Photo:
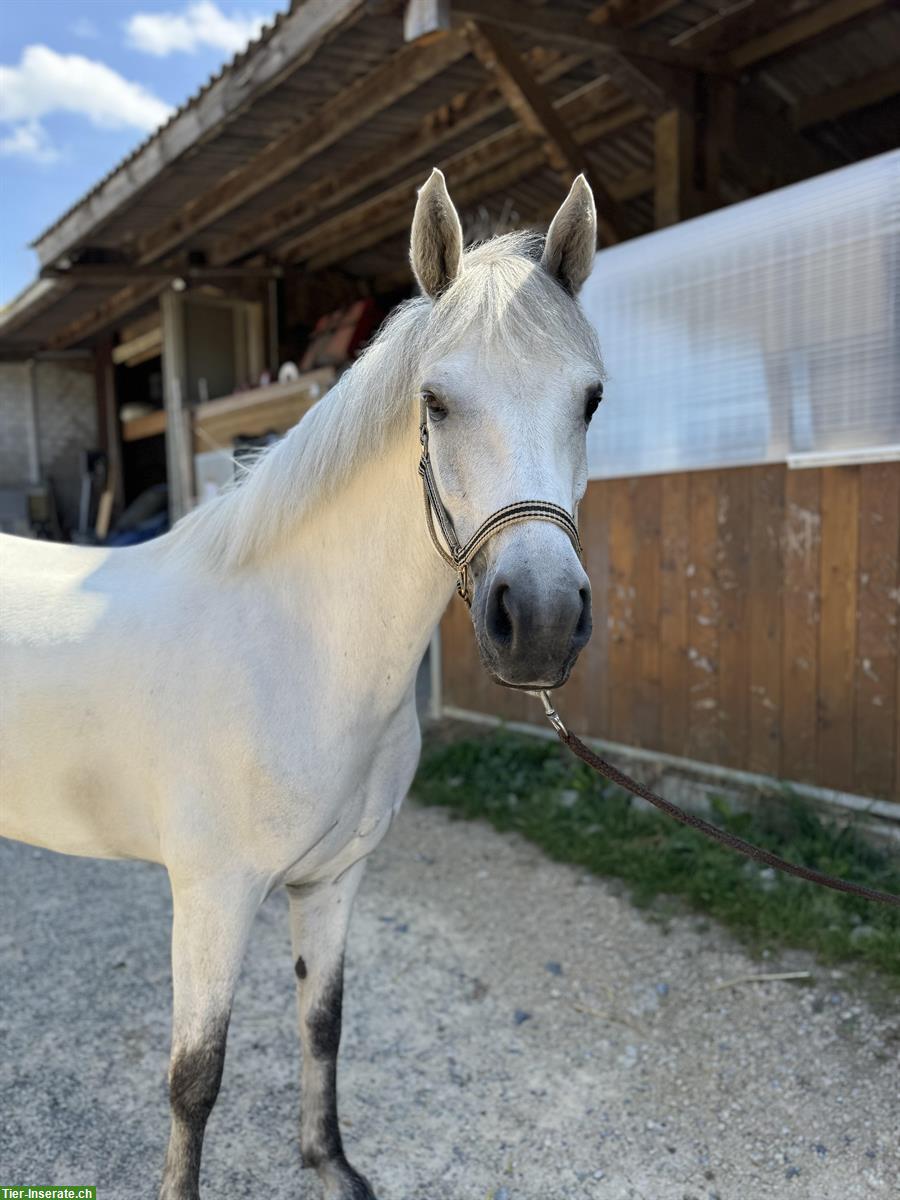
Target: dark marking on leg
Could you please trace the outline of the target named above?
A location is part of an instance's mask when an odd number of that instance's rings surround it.
[[[219,1092],[224,1065],[228,1017],[224,1017],[201,1043],[175,1053],[170,1070],[169,1090],[172,1113],[184,1134],[176,1161],[167,1161],[165,1185],[174,1175],[195,1190],[197,1185],[205,1126]]]
[[[302,1147],[304,1166],[317,1169],[326,1164],[331,1164],[340,1167],[345,1161],[337,1114],[336,1091],[336,1062],[333,1061],[322,1068],[321,1095],[322,1111],[313,1143]]]
[[[306,964],[302,956],[298,956],[294,968],[297,979],[302,981],[306,978],[308,973]]]
[[[216,1033],[203,1043],[177,1055],[173,1061],[170,1076],[170,1099],[173,1110],[188,1127],[204,1126],[213,1107],[220,1087],[224,1064],[227,1020]]]
[[[343,980],[343,964],[340,963],[331,981],[323,990],[322,997],[308,1018],[308,1022],[311,1052],[316,1058],[336,1060],[340,1043],[342,1015]]]

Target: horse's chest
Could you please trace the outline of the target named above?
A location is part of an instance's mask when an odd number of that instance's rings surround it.
[[[317,783],[310,791],[308,778],[303,789],[305,802],[297,815],[296,840],[297,857],[291,868],[299,879],[323,874],[336,874],[374,849],[384,836],[407,793],[417,765],[420,747],[418,724],[413,705],[408,705],[375,737],[370,732],[356,737],[348,730],[343,738],[331,742],[314,769]],[[319,839],[311,846],[310,838]]]

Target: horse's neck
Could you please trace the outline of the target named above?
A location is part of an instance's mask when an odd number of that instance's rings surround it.
[[[268,579],[279,595],[281,605],[295,605],[298,623],[315,631],[317,650],[325,650],[335,673],[351,674],[363,694],[375,691],[390,704],[398,701],[412,683],[417,667],[454,588],[454,576],[439,558],[427,535],[420,479],[417,472],[417,430],[411,429],[379,456],[360,465],[351,478],[314,512],[266,564]]]

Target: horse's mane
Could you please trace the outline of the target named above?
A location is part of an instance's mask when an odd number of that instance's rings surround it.
[[[543,237],[528,231],[499,236],[465,251],[461,274],[436,302],[422,296],[405,302],[393,311],[362,356],[283,439],[260,455],[235,484],[181,519],[165,540],[171,553],[198,556],[210,566],[236,567],[262,554],[333,492],[363,461],[379,453],[406,428],[416,412],[420,362],[424,348],[437,355],[476,331],[493,353],[514,356],[540,348],[543,356],[571,353],[573,345],[600,362],[595,334],[576,304],[538,264]]]

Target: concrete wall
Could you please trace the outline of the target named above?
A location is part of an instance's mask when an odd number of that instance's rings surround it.
[[[95,383],[92,360],[50,361],[0,363],[0,487],[18,486],[46,479],[52,483],[63,527],[68,528],[77,522],[82,450],[96,446],[98,437]],[[38,474],[35,479],[35,448]]]

